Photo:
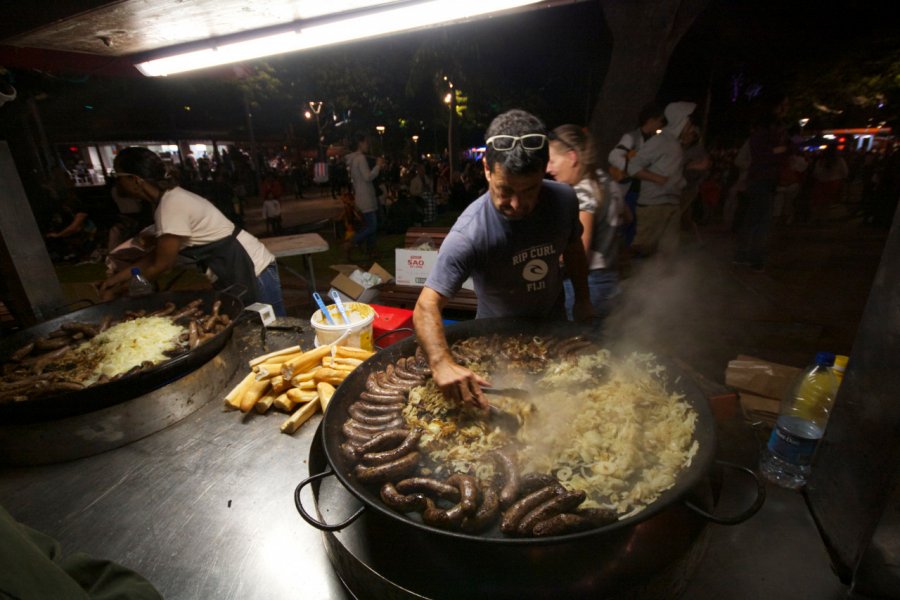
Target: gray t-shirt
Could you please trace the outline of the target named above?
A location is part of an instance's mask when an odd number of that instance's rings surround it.
[[[509,220],[494,208],[488,192],[473,202],[459,217],[441,246],[437,261],[424,285],[448,298],[453,296],[468,277],[472,276],[478,300],[477,318],[502,317],[565,318],[562,270],[559,259],[566,247],[573,242],[580,242],[582,227],[578,218],[578,202],[571,186],[544,180],[536,208],[527,218],[517,221]]]

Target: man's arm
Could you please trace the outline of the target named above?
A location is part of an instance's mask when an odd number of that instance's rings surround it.
[[[157,238],[156,246],[152,252],[144,256],[135,263],[115,274],[102,282],[100,287],[101,299],[108,300],[123,293],[131,277],[131,267],[139,267],[146,278],[152,281],[156,279],[163,273],[169,270],[175,265],[181,246],[181,236],[166,234]]]
[[[572,282],[574,294],[573,316],[575,321],[584,322],[590,320],[593,314],[587,280],[588,272],[588,263],[581,240],[577,239],[567,246],[563,253],[567,274]]]
[[[491,385],[488,381],[455,362],[446,339],[441,314],[449,299],[428,287],[423,287],[414,310],[413,321],[418,341],[428,357],[433,379],[445,396],[460,403],[470,403],[487,409],[487,401],[481,391],[481,385]]]

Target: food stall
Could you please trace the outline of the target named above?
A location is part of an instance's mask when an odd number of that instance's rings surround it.
[[[296,344],[312,348],[314,335],[308,320],[286,319],[267,329],[258,318],[236,322],[231,338],[212,359],[192,372],[206,384],[189,394],[196,409],[158,431],[89,456],[31,466],[6,466],[0,469],[0,500],[17,519],[59,540],[64,552],[81,552],[114,560],[148,578],[166,598],[230,597],[251,598],[295,597],[312,598],[453,598],[462,589],[467,597],[505,597],[490,581],[461,574],[451,583],[422,575],[423,561],[447,560],[447,539],[430,546],[371,511],[339,531],[323,532],[307,524],[298,513],[294,497],[299,482],[324,469],[321,416],[314,416],[293,435],[280,434],[278,416],[223,410],[222,398],[245,377],[250,358]],[[660,597],[660,590],[682,590],[686,598],[782,597],[787,591],[808,597],[842,597],[847,590],[830,571],[828,557],[800,495],[772,487],[760,512],[739,525],[697,524],[687,535],[665,528],[649,553],[626,546],[577,568],[586,576],[579,582],[560,577],[558,560],[550,559],[546,570],[534,575],[548,587],[566,592],[568,597],[598,597],[591,575],[634,561],[666,566],[624,580],[635,584],[615,591],[623,597]],[[724,403],[716,419],[717,458],[754,467],[760,437]],[[341,523],[360,509],[360,500],[332,478],[298,492],[301,505],[327,523]],[[704,480],[711,509],[718,514],[738,514],[754,501],[755,487],[743,474],[714,468]],[[180,378],[160,389],[177,395]],[[399,343],[375,355],[393,358]],[[495,548],[478,557],[489,564]],[[109,433],[98,420],[97,437]],[[445,574],[451,563],[435,570]]]

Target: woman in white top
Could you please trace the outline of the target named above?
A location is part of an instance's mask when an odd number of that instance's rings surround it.
[[[602,319],[610,313],[612,299],[619,294],[616,260],[620,242],[620,227],[623,222],[624,203],[617,186],[613,185],[607,174],[597,166],[595,147],[589,133],[577,125],[561,125],[550,133],[549,157],[547,171],[556,181],[572,185],[579,202],[579,217],[583,227],[582,239],[589,266],[588,281],[591,300],[595,319]],[[566,309],[571,321],[574,293],[571,282],[568,278],[564,282]]]
[[[151,150],[141,147],[130,147],[119,152],[114,162],[116,184],[123,193],[153,204],[157,240],[154,250],[134,264],[110,277],[101,284],[101,297],[105,300],[122,294],[127,290],[131,267],[137,266],[148,279],[153,280],[172,268],[180,256],[193,260],[215,275],[215,287],[222,289],[237,283],[247,290],[242,297],[245,304],[260,302],[272,305],[276,316],[286,316],[275,258],[256,237],[235,225],[207,200],[180,187],[168,176],[164,162]]]

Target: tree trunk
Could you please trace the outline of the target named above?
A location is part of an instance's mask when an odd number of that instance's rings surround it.
[[[671,56],[678,42],[707,5],[710,0],[599,0],[613,38],[612,50],[608,69],[590,123],[590,129],[596,141],[601,166],[606,164],[605,157],[624,133],[637,127],[638,114],[643,106],[655,99],[663,80]]]

